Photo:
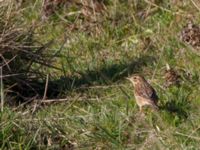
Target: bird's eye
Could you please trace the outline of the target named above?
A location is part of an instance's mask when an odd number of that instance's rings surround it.
[[[134,80],[138,79],[136,78],[138,77],[133,77]]]

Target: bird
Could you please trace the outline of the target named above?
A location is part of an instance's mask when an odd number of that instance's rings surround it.
[[[157,104],[158,102],[158,97],[155,90],[154,89],[147,81],[144,77],[138,74],[135,74],[131,76],[126,78],[127,79],[133,84],[134,90],[134,94],[136,102],[139,107],[140,112],[142,112],[142,107],[145,106],[150,106],[156,110],[158,110],[159,109]]]

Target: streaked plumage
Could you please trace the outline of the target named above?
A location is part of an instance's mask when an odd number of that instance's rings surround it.
[[[134,75],[129,78],[126,78],[131,81],[134,87],[134,93],[136,101],[136,102],[138,105],[140,109],[140,111],[142,111],[142,107],[146,105],[152,106],[153,108],[158,109],[157,103],[158,101],[158,97],[155,90],[153,88],[145,79],[145,78],[139,75]]]

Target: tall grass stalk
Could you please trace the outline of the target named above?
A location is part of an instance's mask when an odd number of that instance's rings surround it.
[[[0,77],[1,75],[0,79],[0,83],[1,97],[1,112],[3,112],[4,106],[4,98],[3,85],[3,79],[2,75],[3,77],[2,73],[3,75],[2,71],[2,67],[0,67]]]

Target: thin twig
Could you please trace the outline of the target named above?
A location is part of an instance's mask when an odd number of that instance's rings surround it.
[[[75,89],[106,89],[113,88],[124,87],[124,84],[117,84],[119,85],[115,84],[111,84],[113,85],[99,85],[93,86],[83,87],[79,87]]]
[[[117,93],[114,93],[108,96],[104,96],[99,98],[98,97],[92,98],[86,98],[88,99],[78,96],[78,98],[71,98],[67,97],[69,98],[57,99],[47,99],[40,101],[43,103],[47,103],[58,102],[73,101],[74,99],[78,99],[75,101],[81,101],[85,100],[90,101],[96,101],[100,99],[103,100],[107,99],[111,99],[113,97],[117,95]],[[39,101],[42,99],[36,99],[33,101]]]
[[[0,77],[1,75],[0,79],[0,83],[1,89],[0,87],[1,93],[1,112],[3,112],[4,108],[4,97],[3,86],[3,82],[2,73],[3,75],[2,71],[2,67],[0,67]]]
[[[194,130],[193,130],[191,134],[189,136],[184,142],[185,143],[188,141],[189,137],[193,135],[195,133],[200,129],[200,126],[199,126]]]
[[[31,98],[25,102],[16,107],[17,108],[11,109],[14,111],[18,110],[18,109],[23,107],[27,104],[32,102],[35,98],[34,96],[33,98]]]
[[[164,47],[161,48],[161,53],[158,60],[158,63],[157,63],[152,75],[151,80],[153,80],[156,73],[159,65],[161,61],[161,59],[164,53]]]
[[[49,74],[47,74],[46,79],[45,89],[42,101],[46,99],[47,92],[48,88],[49,78]]]
[[[44,99],[40,102],[42,103],[46,103],[59,102],[69,101],[69,99],[65,98],[63,99]],[[37,98],[35,101],[39,101]]]
[[[36,101],[32,110],[32,114],[34,114],[34,112],[35,112],[38,105],[38,101]]]
[[[0,55],[0,58],[1,56],[5,63],[5,64],[0,67],[8,66],[6,67],[10,70],[8,71],[11,71],[11,69],[9,65],[9,63],[13,61],[17,56],[18,55],[16,55],[8,61],[6,61],[4,57],[2,56],[4,55]]]
[[[195,7],[195,9],[196,7],[199,12],[200,10],[200,9],[197,5],[193,0],[191,0],[191,1]]]
[[[197,140],[200,140],[200,137],[197,137],[189,135],[183,133],[177,132],[175,132],[176,135],[180,135],[186,137]]]
[[[45,89],[43,97],[42,101],[41,99],[40,101],[37,100],[33,108],[32,113],[33,114],[36,110],[38,106],[39,105],[40,106],[42,102],[43,104],[43,102],[46,98],[48,87],[49,78],[49,74],[47,74],[46,80]],[[39,102],[39,104],[37,103]]]
[[[61,54],[62,49],[63,50],[65,43],[66,45],[67,39],[67,37],[64,33],[64,41],[62,45],[60,47],[52,56],[52,57],[49,58],[52,59],[56,57],[60,52]]]
[[[4,78],[16,76],[23,75],[26,73],[16,73],[18,74],[13,74],[5,75],[1,76],[0,74],[0,78]]]
[[[182,13],[178,12],[174,12],[170,10],[160,6],[148,0],[144,0],[145,2],[149,4],[162,10],[166,12],[168,12],[173,14],[184,15]]]

